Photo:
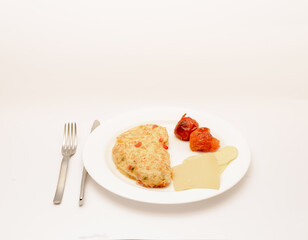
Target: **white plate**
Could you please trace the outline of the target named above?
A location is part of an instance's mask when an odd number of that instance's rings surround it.
[[[106,120],[90,135],[86,142],[83,155],[84,165],[91,177],[100,185],[106,189],[116,194],[126,198],[143,202],[163,204],[173,204],[193,202],[209,198],[221,194],[239,182],[246,172],[250,163],[250,153],[248,145],[245,140],[237,130],[228,123],[216,116],[200,111],[188,111],[184,109],[151,108],[138,110],[120,115],[116,117]],[[168,187],[153,189],[145,188],[136,184],[134,180],[128,178],[120,173],[115,166],[112,160],[112,149],[119,134],[133,127],[147,123],[156,124],[166,127],[169,135],[169,150],[171,163],[171,167],[179,164],[187,157],[198,154],[190,150],[189,143],[180,140],[176,138],[173,132],[176,124],[184,113],[198,121],[200,127],[207,127],[211,129],[212,135],[220,140],[221,146],[231,145],[236,147],[239,151],[238,158],[231,162],[224,172],[221,177],[221,185],[219,190],[205,189],[194,189],[183,191],[174,191],[172,182]]]

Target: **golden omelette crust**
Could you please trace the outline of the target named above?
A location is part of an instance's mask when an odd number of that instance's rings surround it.
[[[112,150],[113,160],[120,172],[129,177],[136,180],[140,184],[146,187],[154,188],[167,186],[171,182],[172,176],[172,171],[170,165],[170,159],[169,154],[166,149],[168,148],[168,135],[166,128],[156,125],[148,124],[146,125],[142,125],[131,129],[118,136],[116,143]]]

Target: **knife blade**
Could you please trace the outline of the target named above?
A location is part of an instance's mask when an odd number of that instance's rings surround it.
[[[82,175],[80,191],[79,204],[80,208],[83,205],[84,201],[85,182],[86,180],[87,175],[87,171],[83,165],[83,170]],[[91,130],[91,134],[100,124],[101,123],[97,120],[95,120],[93,124]]]

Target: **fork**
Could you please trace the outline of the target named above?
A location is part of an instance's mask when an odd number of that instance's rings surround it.
[[[77,146],[77,130],[76,123],[66,123],[64,127],[64,134],[62,146],[62,154],[63,156],[59,175],[57,187],[53,202],[55,203],[53,204],[60,204],[62,200],[65,184],[69,159],[75,154]]]

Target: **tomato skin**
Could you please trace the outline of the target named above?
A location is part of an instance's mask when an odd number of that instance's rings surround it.
[[[168,150],[168,146],[164,144],[162,144],[163,148],[167,150]]]
[[[209,128],[201,127],[203,128],[199,128],[192,132],[190,136],[190,147],[192,151],[211,152],[213,152],[217,150],[220,146],[220,141],[212,136],[210,133],[210,129]]]
[[[190,134],[199,127],[199,125],[197,121],[189,117],[185,117],[186,115],[185,113],[177,124],[174,130],[174,133],[178,139],[185,141],[189,141],[190,137]]]

